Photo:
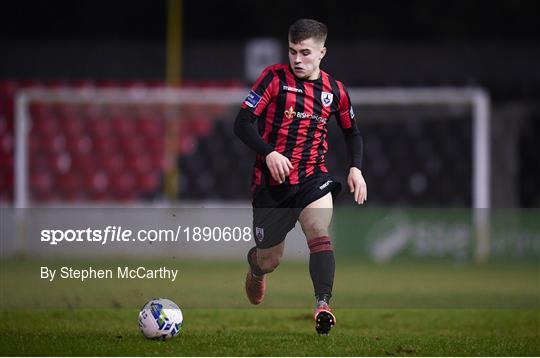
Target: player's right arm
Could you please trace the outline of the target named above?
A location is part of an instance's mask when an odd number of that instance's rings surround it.
[[[285,181],[286,177],[290,175],[290,170],[294,168],[288,158],[276,151],[273,151],[267,155],[265,159],[267,165],[274,180],[275,180],[281,184]]]
[[[266,107],[277,94],[278,79],[273,72],[268,67],[255,83],[243,104],[236,118],[234,126],[234,132],[244,143],[258,154],[264,157],[270,172],[274,180],[282,183],[289,174],[292,166],[288,158],[277,152],[267,143],[263,139],[253,125],[260,117]]]

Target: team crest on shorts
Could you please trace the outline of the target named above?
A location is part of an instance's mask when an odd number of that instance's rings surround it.
[[[330,106],[332,104],[333,98],[333,94],[328,92],[324,92],[324,90],[321,94],[321,98],[322,104],[326,107]]]
[[[264,238],[264,229],[259,227],[256,227],[255,230],[255,235],[256,239],[261,243]]]

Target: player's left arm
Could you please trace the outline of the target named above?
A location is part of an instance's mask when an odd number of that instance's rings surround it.
[[[356,128],[357,134],[352,131],[352,133],[348,133],[344,130],[345,139],[348,151],[353,159],[351,160],[351,164],[347,181],[350,191],[354,196],[354,200],[359,204],[363,204],[367,199],[367,186],[361,170],[361,161],[355,160],[355,158],[361,158],[362,154],[363,140],[359,130],[358,129],[355,123],[354,128]]]
[[[342,84],[340,87],[341,96],[337,114],[336,115],[338,123],[344,135],[346,145],[350,160],[350,168],[347,180],[350,192],[353,193],[355,202],[362,205],[367,199],[367,185],[362,173],[363,143],[363,138],[355,120],[355,116],[349,95]]]

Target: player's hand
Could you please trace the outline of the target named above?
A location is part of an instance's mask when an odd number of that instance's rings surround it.
[[[353,193],[355,202],[359,204],[363,204],[367,199],[367,186],[365,181],[360,170],[355,167],[351,167],[350,170],[347,181],[351,193]]]
[[[293,169],[293,166],[287,157],[284,156],[276,151],[274,151],[266,156],[266,163],[274,180],[275,180],[281,184],[285,181],[286,177],[290,175],[290,170]]]

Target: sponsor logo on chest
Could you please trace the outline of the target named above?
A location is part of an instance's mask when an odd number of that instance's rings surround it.
[[[284,111],[284,115],[287,119],[291,119],[296,118],[303,119],[308,118],[316,120],[319,123],[326,124],[327,120],[327,118],[319,116],[314,114],[303,112],[295,112],[293,106],[290,106],[289,109],[288,109]]]

